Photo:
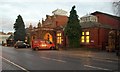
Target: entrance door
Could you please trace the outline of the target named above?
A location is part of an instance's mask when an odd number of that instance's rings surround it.
[[[49,41],[53,42],[53,38],[51,34],[50,33],[46,33],[44,37],[44,39]]]

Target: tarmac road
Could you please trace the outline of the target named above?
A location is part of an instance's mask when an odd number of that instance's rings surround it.
[[[28,71],[33,70],[97,70],[114,71],[118,71],[118,61],[114,61],[99,59],[87,57],[76,56],[74,55],[74,51],[69,52],[65,51],[49,50],[45,50],[33,51],[29,48],[16,49],[12,47],[1,47],[0,45],[0,48],[2,48],[0,52],[2,52],[2,56],[1,54],[0,57],[2,60],[2,70],[22,70],[30,72]]]

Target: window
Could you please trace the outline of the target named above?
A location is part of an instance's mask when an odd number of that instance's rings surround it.
[[[86,36],[86,43],[89,43],[89,36]]]
[[[57,33],[57,36],[61,36],[61,33]]]
[[[62,40],[61,33],[57,33],[57,43],[60,44],[62,43]]]
[[[82,32],[82,35],[84,35],[84,32]]]
[[[82,43],[86,41],[84,41],[84,35],[83,37],[82,35],[81,40]]]
[[[89,35],[89,32],[87,30],[86,35]]]
[[[82,32],[81,41],[83,43],[89,43],[90,42],[90,38],[89,33],[90,35],[89,31],[85,31],[87,32]],[[85,34],[84,35],[84,33],[85,33]]]

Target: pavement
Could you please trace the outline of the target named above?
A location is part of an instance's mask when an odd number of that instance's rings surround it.
[[[104,50],[95,49],[89,48],[66,48],[68,49],[63,48],[61,49],[60,47],[60,50],[65,51],[65,53],[66,53],[73,56],[79,57],[83,57],[92,58],[106,60],[116,61],[120,60],[120,56],[116,56],[116,53],[114,52],[108,52]]]

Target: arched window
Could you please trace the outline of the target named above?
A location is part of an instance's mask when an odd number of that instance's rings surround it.
[[[44,37],[44,39],[48,40],[52,42],[53,42],[52,35],[50,33],[46,33]]]

